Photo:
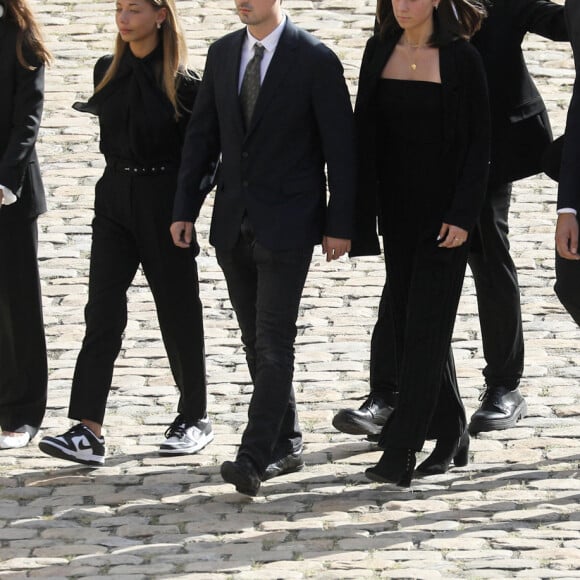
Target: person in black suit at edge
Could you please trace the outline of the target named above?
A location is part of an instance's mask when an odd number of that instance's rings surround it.
[[[35,148],[43,107],[45,65],[49,63],[50,57],[28,3],[24,0],[0,0],[0,9],[0,123],[0,427],[0,449],[25,447],[36,434],[42,422],[46,408],[48,375],[46,346],[42,310],[42,303],[37,256],[38,240],[37,219],[46,209],[45,195]]]
[[[471,238],[485,195],[489,166],[490,124],[486,78],[479,53],[467,40],[479,27],[486,11],[477,3],[464,0],[381,0],[378,10],[379,32],[368,41],[362,60],[355,112],[359,169],[356,218],[352,249],[359,255],[378,253],[377,215],[382,226],[387,274],[393,312],[399,395],[398,405],[382,429],[380,443],[384,452],[377,465],[365,472],[370,479],[409,487],[415,464],[415,454],[422,449],[426,439],[436,439],[439,446],[447,445],[458,463],[466,465],[469,445],[465,412],[459,393],[451,351],[451,337],[461,293]],[[426,474],[441,469],[441,459],[433,453],[418,469]]]
[[[48,455],[83,464],[99,466],[104,464],[106,451],[102,428],[116,358],[120,351],[123,332],[127,322],[127,292],[140,264],[153,294],[160,328],[172,373],[180,394],[176,418],[166,431],[159,449],[161,455],[193,454],[201,450],[213,439],[213,431],[206,413],[206,382],[202,306],[200,301],[196,256],[200,248],[194,245],[186,252],[176,249],[168,233],[184,134],[199,82],[186,68],[187,50],[173,0],[116,0],[117,35],[115,53],[98,59],[94,71],[95,92],[87,103],[75,103],[75,109],[98,115],[100,127],[100,149],[106,159],[106,169],[96,186],[89,280],[89,296],[85,311],[86,332],[74,372],[68,416],[80,422],[61,435],[43,437],[38,446]]]
[[[469,428],[470,434],[513,427],[527,412],[526,402],[519,389],[524,363],[524,347],[519,289],[516,269],[509,252],[508,219],[512,187],[512,182],[540,172],[544,150],[551,143],[552,135],[545,105],[527,69],[521,47],[525,34],[529,31],[560,42],[568,39],[562,6],[547,0],[492,0],[487,4],[488,16],[471,41],[482,57],[487,77],[492,123],[491,165],[486,197],[468,260],[476,288],[483,347],[486,364],[484,370],[485,384],[480,406],[471,417]],[[332,420],[335,428],[345,433],[366,435],[375,440],[397,403],[398,385],[394,344],[392,305],[387,282],[380,302],[378,319],[371,340],[370,375],[370,393],[359,409],[341,409]]]
[[[210,242],[215,246],[217,259],[224,273],[231,301],[239,323],[248,365],[254,388],[248,411],[248,420],[235,461],[225,461],[221,467],[222,478],[242,493],[255,497],[263,480],[303,468],[302,441],[292,384],[297,314],[314,246],[321,242],[328,261],[338,258],[350,250],[354,201],[355,161],[352,109],[340,61],[323,43],[295,26],[282,11],[280,0],[235,0],[240,19],[247,27],[223,37],[210,47],[201,87],[189,125],[179,177],[171,230],[175,245],[186,248],[194,243],[194,224],[204,200],[197,188],[206,162],[221,151],[222,161],[211,225]],[[327,167],[330,198],[326,200],[325,163]]]
[[[566,0],[565,10],[574,57],[576,77],[567,117],[558,191],[558,218],[556,230],[556,279],[555,290],[558,297],[576,323],[580,325],[580,256],[578,252],[579,227],[578,222],[578,213],[580,209],[580,78],[579,74],[580,64],[580,0]]]

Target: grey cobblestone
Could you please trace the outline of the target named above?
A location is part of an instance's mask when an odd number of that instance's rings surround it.
[[[362,471],[379,457],[375,447],[362,439],[337,433],[330,424],[335,410],[358,404],[367,391],[369,342],[385,272],[380,258],[365,258],[328,265],[317,253],[307,281],[299,322],[295,384],[305,430],[305,470],[264,484],[262,494],[253,501],[234,493],[219,477],[219,463],[233,456],[246,415],[250,381],[223,277],[207,240],[212,201],[204,208],[198,226],[202,249],[199,261],[202,300],[204,304],[210,411],[217,437],[199,456],[161,459],[156,452],[166,426],[172,420],[176,396],[157,325],[153,301],[141,273],[129,294],[129,323],[115,373],[106,419],[109,456],[106,467],[96,470],[70,466],[41,454],[35,446],[0,456],[0,578],[193,578],[201,580],[412,578],[580,578],[579,460],[580,456],[579,331],[553,295],[553,239],[556,187],[542,175],[515,184],[511,212],[512,250],[520,275],[527,357],[523,389],[529,404],[529,416],[509,431],[484,434],[472,441],[470,465],[443,475],[415,481],[410,491],[392,490],[366,481]],[[40,259],[50,366],[49,407],[43,430],[54,434],[69,426],[66,412],[74,363],[83,335],[83,309],[87,293],[93,187],[103,168],[95,120],[71,110],[71,103],[89,96],[93,62],[113,46],[113,1],[32,0],[56,59],[47,76],[46,108],[38,147],[51,209],[40,221]],[[283,0],[293,20],[318,35],[340,55],[354,97],[361,54],[373,22],[374,0]],[[573,78],[570,47],[531,36],[526,41],[526,58],[548,105],[555,134],[562,134]],[[473,281],[467,275],[453,342],[462,392],[469,414],[477,407],[483,360]],[[192,65],[202,70],[208,43],[240,25],[231,0],[187,2],[177,2],[184,19]]]

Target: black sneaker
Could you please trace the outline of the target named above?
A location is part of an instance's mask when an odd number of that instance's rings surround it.
[[[214,436],[211,423],[207,417],[194,421],[189,420],[179,414],[178,416],[166,431],[165,434],[166,440],[161,445],[159,451],[160,455],[175,455],[192,454],[198,452],[206,446],[213,440]]]
[[[63,434],[55,437],[46,436],[41,439],[39,443],[40,450],[51,456],[71,461],[82,464],[96,466],[102,466],[104,463],[106,451],[104,438],[96,436],[86,425],[79,423]]]

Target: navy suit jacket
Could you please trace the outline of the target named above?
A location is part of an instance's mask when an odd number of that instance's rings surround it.
[[[317,39],[298,28],[288,18],[262,85],[250,127],[245,131],[238,95],[240,59],[246,28],[227,35],[214,43],[209,49],[203,78],[186,134],[173,215],[174,221],[196,221],[206,195],[199,192],[199,186],[210,162],[222,153],[222,164],[215,197],[210,236],[212,245],[226,250],[232,248],[237,241],[243,216],[246,212],[259,243],[274,252],[310,246],[320,242],[323,235],[348,239],[352,236],[355,181],[355,165],[353,115],[342,66],[335,54]],[[327,169],[330,196],[327,202],[325,165]]]
[[[553,139],[545,105],[526,65],[521,45],[527,32],[534,33],[556,41],[568,41],[563,6],[549,0],[491,0],[488,6],[489,13],[482,26],[481,30],[474,35],[472,42],[482,57],[489,90],[492,131],[490,181],[492,185],[506,183],[538,173],[542,170],[542,155]]]
[[[29,51],[24,48],[24,56],[30,64],[37,65],[34,70],[28,70],[21,65],[16,56],[16,38],[18,30],[15,24],[7,19],[6,14],[0,21],[0,112],[0,184],[11,189],[18,199],[14,204],[3,206],[0,215],[0,221],[12,221],[33,218],[46,211],[45,195],[35,149],[35,145],[43,109],[44,67],[40,65]]]
[[[580,0],[566,0],[565,8],[571,43],[574,55],[576,78],[567,118],[560,176],[558,195],[558,208],[574,208],[580,216],[580,78],[579,74],[580,64]]]

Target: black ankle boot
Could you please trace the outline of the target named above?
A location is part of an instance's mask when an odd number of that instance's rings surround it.
[[[416,462],[415,451],[411,449],[387,448],[376,465],[372,468],[368,468],[365,472],[366,477],[373,481],[385,483],[392,483],[400,487],[410,487],[412,477]]]
[[[467,466],[470,440],[467,429],[459,439],[438,439],[435,447],[431,454],[417,467],[417,471],[424,475],[444,474],[449,468],[451,461],[458,467]]]

